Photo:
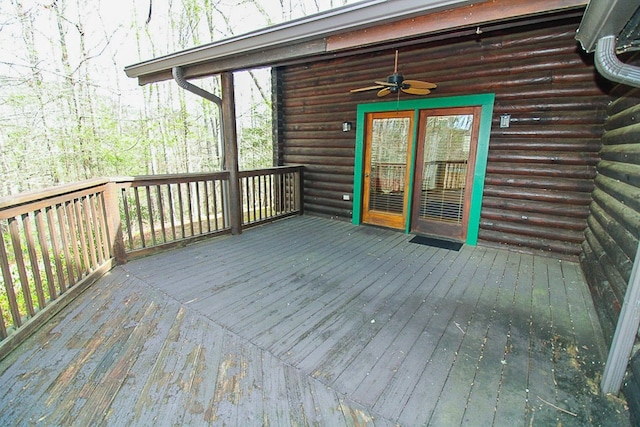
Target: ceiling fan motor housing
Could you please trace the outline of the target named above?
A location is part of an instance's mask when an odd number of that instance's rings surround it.
[[[392,93],[397,93],[399,89],[404,87],[403,84],[404,79],[403,75],[398,73],[394,73],[394,74],[387,76],[387,82],[391,84],[394,84],[394,86],[389,87]]]

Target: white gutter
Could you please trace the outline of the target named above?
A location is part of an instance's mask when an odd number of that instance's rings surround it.
[[[595,51],[597,42],[601,37],[611,35],[618,35],[624,26],[629,20],[636,10],[639,4],[638,0],[590,0],[582,20],[576,34],[576,38],[581,44],[584,50],[589,53]]]
[[[192,48],[125,67],[126,76],[133,78],[167,71],[175,67],[184,67],[241,53],[245,54],[277,46],[282,46],[302,41],[326,37],[347,31],[359,29],[421,14],[468,4],[479,3],[481,1],[463,0],[368,0],[262,29],[238,36]]]

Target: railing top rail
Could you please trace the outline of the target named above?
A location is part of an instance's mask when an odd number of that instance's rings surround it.
[[[268,168],[253,169],[243,170],[239,171],[239,176],[242,177],[259,175],[263,175],[277,172],[290,171],[297,171],[302,169],[304,167],[301,165],[289,165],[285,166],[279,166]]]
[[[130,183],[136,186],[145,185],[152,185],[170,182],[184,182],[217,179],[227,179],[229,175],[229,171],[218,171],[214,172],[194,173],[172,174],[144,175],[132,176],[116,177],[110,178],[110,181],[119,184],[126,184]]]
[[[100,191],[100,188],[111,181],[107,178],[98,178],[78,182],[66,184],[41,190],[32,191],[4,197],[0,198],[0,217],[5,218],[9,216],[13,216],[15,211],[28,206],[32,209],[39,209],[33,205],[50,206],[54,202],[50,202],[54,199],[68,199],[70,195],[80,193],[89,193],[95,191]]]

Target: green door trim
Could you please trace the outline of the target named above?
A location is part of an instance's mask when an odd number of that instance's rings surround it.
[[[365,114],[373,112],[380,112],[400,110],[415,110],[416,118],[414,132],[414,141],[416,140],[418,122],[417,117],[419,110],[439,108],[475,106],[481,106],[481,114],[474,174],[474,179],[467,232],[466,244],[475,246],[477,244],[483,193],[487,162],[490,134],[495,94],[491,93],[438,98],[425,98],[391,102],[360,104],[357,107],[356,139],[354,171],[354,195],[353,200],[352,223],[357,225],[361,224],[362,186],[364,144],[364,132]],[[412,165],[410,173],[411,184],[408,191],[412,191],[415,172],[415,150],[418,144],[414,144],[414,150],[412,154]],[[409,233],[410,221],[407,221],[407,226],[405,232]],[[412,194],[409,194],[410,204],[412,199]]]

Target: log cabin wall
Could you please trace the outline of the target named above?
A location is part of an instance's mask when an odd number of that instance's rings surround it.
[[[595,179],[595,188],[591,205],[580,261],[589,285],[607,342],[611,343],[631,274],[640,235],[640,90],[621,85],[615,89],[616,99],[610,104],[602,142],[601,159],[597,166],[598,175]],[[640,424],[640,351],[636,351],[631,360],[623,388],[635,425]]]
[[[627,91],[611,103],[608,110],[609,117],[606,123],[601,154],[602,160],[598,163],[592,202],[580,260],[595,299],[606,338],[610,341],[613,335],[632,269],[640,234],[640,127],[640,90],[627,87]]]
[[[601,87],[592,63],[592,56],[583,54],[574,38],[580,19],[557,19],[544,24],[435,42],[400,47],[399,70],[407,78],[436,82],[438,86],[429,97],[441,97],[483,93],[496,93],[479,238],[480,244],[512,246],[529,252],[543,252],[576,259],[583,241],[601,142],[602,127],[609,99],[606,87]],[[343,200],[343,195],[353,196],[355,132],[342,132],[342,121],[356,122],[356,106],[360,103],[378,102],[375,91],[352,94],[349,89],[370,85],[393,72],[395,45],[387,49],[280,68],[276,71],[282,86],[280,135],[283,164],[305,164],[304,199],[306,212],[344,219],[351,219],[352,201]],[[510,128],[499,128],[500,116],[503,112],[511,114]],[[402,94],[400,99],[410,99],[411,95]],[[393,94],[380,101],[391,101]]]

